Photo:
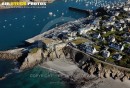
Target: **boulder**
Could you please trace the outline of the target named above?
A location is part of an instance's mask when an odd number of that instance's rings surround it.
[[[104,72],[105,70],[104,74],[105,78],[109,78],[110,77],[110,73],[111,73],[109,69],[105,69]]]
[[[99,71],[103,68],[102,67],[100,63],[99,63],[97,67]]]
[[[93,74],[96,70],[94,66],[90,66],[89,68],[88,66],[88,72],[90,75],[94,75]]]

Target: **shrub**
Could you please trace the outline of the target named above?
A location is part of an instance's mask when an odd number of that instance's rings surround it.
[[[37,52],[39,48],[34,48],[30,50],[31,55],[32,54]]]

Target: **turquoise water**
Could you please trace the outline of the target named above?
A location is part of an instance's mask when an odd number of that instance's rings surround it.
[[[66,86],[63,81],[59,78],[57,74],[53,72],[47,70],[39,67],[34,67],[36,68],[20,73],[14,74],[10,76],[6,79],[2,81],[0,81],[0,86],[1,86],[0,88],[67,88],[67,84]]]
[[[56,24],[60,24],[65,22],[59,17],[67,17],[69,18],[65,21],[71,21],[69,20],[77,19],[83,17],[87,17],[87,15],[83,13],[80,13],[68,10],[68,7],[71,6],[80,8],[85,9],[95,9],[100,6],[113,3],[117,3],[127,1],[125,0],[58,0],[46,6],[46,8],[42,8],[40,9],[36,8],[32,9],[12,9],[0,10],[0,50],[3,50],[12,48],[17,46],[18,45],[22,44],[22,41],[41,33],[41,31],[43,32],[48,30],[56,26]],[[1,81],[0,82],[0,88],[69,88],[65,84],[58,76],[58,75],[53,72],[37,67],[35,68],[24,72],[11,75],[6,79]],[[5,61],[7,62],[0,61],[0,75],[2,75],[9,72],[13,67],[12,63]],[[30,77],[31,74],[35,74],[44,75],[43,77]],[[53,16],[51,16],[50,17],[49,12],[53,12]],[[48,23],[49,25],[49,27],[48,28],[44,28]],[[56,21],[55,25],[53,22]],[[58,20],[58,21],[56,20],[57,18]],[[51,76],[48,75],[52,74],[51,75]],[[9,70],[8,68],[9,66]]]

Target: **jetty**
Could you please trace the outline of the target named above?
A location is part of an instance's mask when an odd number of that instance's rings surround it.
[[[87,10],[74,7],[69,7],[69,10],[78,11],[79,12],[83,12],[90,15],[90,13],[91,15],[93,11],[91,10]]]

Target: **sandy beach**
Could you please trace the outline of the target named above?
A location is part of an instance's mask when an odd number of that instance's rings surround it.
[[[95,86],[96,87],[92,86],[89,88],[130,88],[130,81],[129,80],[122,82],[119,80],[115,80],[111,78],[106,78],[102,79],[103,81],[103,83],[100,83]]]
[[[130,81],[128,80],[127,80],[123,82],[122,82],[119,80],[115,80],[111,78],[104,78],[102,79],[98,78],[95,76],[94,75],[90,76],[90,75],[79,68],[78,68],[76,64],[71,61],[67,59],[56,59],[53,61],[49,61],[44,63],[39,66],[45,68],[46,68],[57,72],[66,77],[68,78],[72,77],[70,78],[75,81],[79,81],[81,82],[82,80],[85,81],[82,79],[86,78],[85,82],[86,80],[85,84],[79,87],[76,88],[130,88]]]

